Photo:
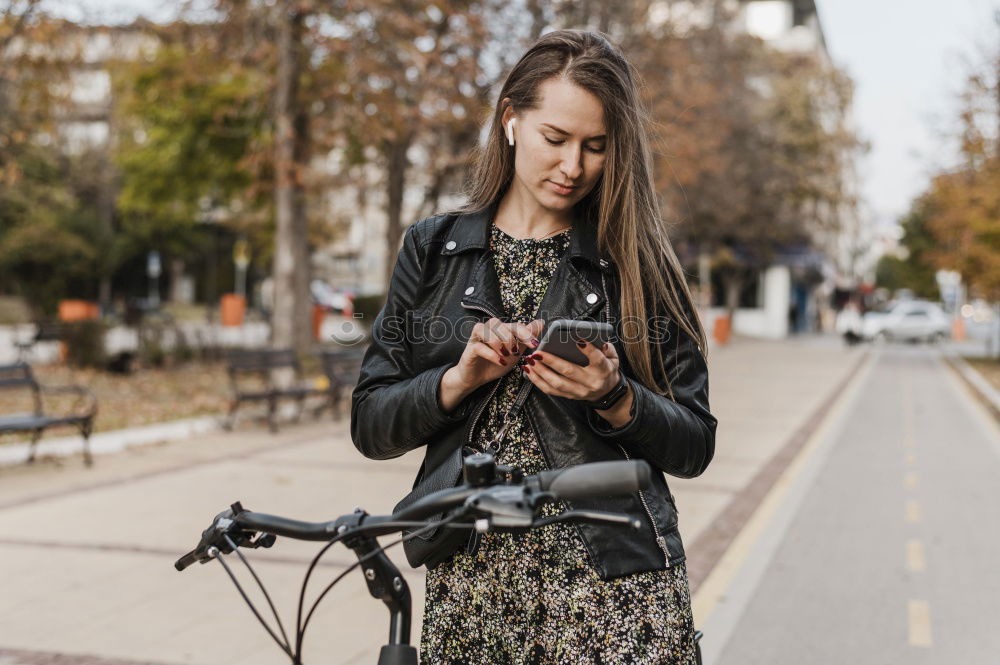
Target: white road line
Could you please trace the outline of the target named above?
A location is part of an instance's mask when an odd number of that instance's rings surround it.
[[[704,665],[712,665],[717,661],[742,616],[801,503],[831,451],[838,436],[847,423],[846,416],[857,402],[862,386],[866,384],[879,353],[872,353],[864,362],[863,366],[838,397],[808,441],[776,482],[691,600],[696,623],[707,635],[702,647]]]
[[[930,610],[927,601],[917,600],[910,600],[908,604],[908,640],[910,645],[915,647],[928,648],[933,645],[931,630]]]
[[[914,539],[910,539],[906,544],[905,553],[906,551],[906,567],[911,572],[924,572],[926,569],[926,559],[923,545],[921,541]]]

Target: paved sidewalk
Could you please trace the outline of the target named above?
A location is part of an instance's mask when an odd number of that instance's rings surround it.
[[[218,564],[198,566],[180,575],[172,569],[172,560],[192,546],[213,515],[238,498],[248,508],[310,520],[327,519],[361,505],[372,513],[387,512],[408,487],[419,462],[419,452],[385,463],[365,460],[352,448],[346,423],[321,422],[286,428],[277,437],[250,428],[230,434],[206,434],[182,441],[103,456],[92,470],[84,469],[78,457],[0,471],[0,557],[3,591],[0,595],[0,665],[23,665],[43,663],[110,665],[240,662],[245,665],[281,662],[281,654],[245,608]],[[747,515],[760,488],[779,472],[785,457],[860,361],[865,349],[845,349],[833,338],[815,338],[779,343],[742,340],[711,352],[711,404],[720,421],[716,460],[700,479],[673,481],[695,588]],[[373,663],[388,626],[382,604],[369,598],[360,575],[347,577],[317,613],[306,644],[305,663]],[[302,574],[317,545],[280,540],[273,550],[251,555],[286,622],[291,620]],[[419,640],[419,611],[423,600],[422,573],[407,570],[416,612],[413,641]],[[331,552],[317,580],[329,579],[351,560],[346,549]]]

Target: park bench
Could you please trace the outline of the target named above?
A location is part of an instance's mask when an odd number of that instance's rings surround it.
[[[321,351],[320,357],[324,373],[328,382],[329,404],[334,414],[335,419],[339,419],[347,410],[345,405],[358,380],[364,352],[358,349],[347,349],[349,350]]]
[[[11,433],[31,433],[28,463],[34,461],[37,442],[46,429],[59,426],[72,426],[78,428],[83,439],[83,448],[84,460],[88,466],[93,464],[89,446],[89,440],[97,410],[96,398],[87,388],[75,385],[57,386],[44,386],[38,383],[33,374],[30,365],[21,362],[13,364],[0,365],[0,389],[5,390],[18,389],[31,391],[34,408],[32,412],[22,413],[0,414],[0,434]],[[43,396],[47,394],[74,394],[78,396],[69,414],[56,415],[45,412]]]
[[[43,320],[35,323],[35,332],[29,339],[15,342],[15,345],[18,350],[18,362],[27,362],[28,356],[35,345],[41,342],[52,341],[61,341],[65,335],[65,324],[61,322],[52,320]]]
[[[271,432],[277,432],[277,410],[280,399],[292,399],[298,404],[298,411],[294,419],[300,418],[306,397],[328,394],[324,389],[303,382],[300,364],[294,351],[289,349],[275,350],[261,349],[257,350],[232,350],[227,353],[227,369],[230,379],[232,394],[228,416],[223,426],[229,431],[235,426],[237,410],[242,403],[266,403],[268,424]],[[289,382],[281,380],[290,376]]]

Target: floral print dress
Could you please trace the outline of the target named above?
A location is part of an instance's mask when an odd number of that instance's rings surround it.
[[[522,533],[483,533],[472,553],[465,549],[427,574],[421,653],[421,663],[457,665],[634,664],[692,665],[695,661],[689,587],[684,564],[603,581],[590,564],[585,548],[573,524],[561,523]],[[515,239],[493,225],[490,237],[502,299],[510,321],[526,323],[533,319],[558,263],[569,246],[571,228],[544,239]],[[514,465],[531,475],[547,468],[546,460],[526,419],[521,414],[511,425],[497,455],[498,463]],[[483,445],[492,438],[526,378],[518,367],[504,376],[477,425],[475,439]],[[553,503],[543,509],[544,514],[558,513],[565,507]]]

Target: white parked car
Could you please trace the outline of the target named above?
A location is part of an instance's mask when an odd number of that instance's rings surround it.
[[[926,341],[937,342],[950,337],[951,322],[940,306],[932,302],[917,300],[898,301],[887,312],[869,312],[864,315],[862,326],[862,334],[865,339],[874,340],[884,340]]]

